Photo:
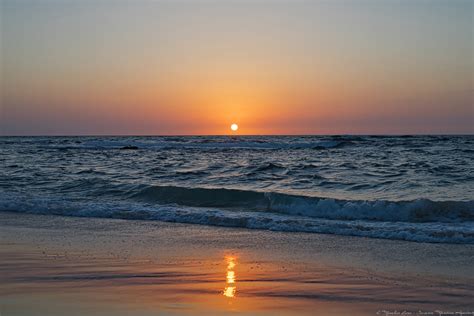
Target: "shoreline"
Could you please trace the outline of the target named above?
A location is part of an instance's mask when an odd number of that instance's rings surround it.
[[[276,232],[151,221],[68,217],[0,212],[2,291],[0,309],[3,315],[60,315],[71,308],[79,314],[94,312],[99,315],[156,314],[196,314],[200,313],[223,314],[238,312],[244,314],[275,313],[288,315],[321,313],[332,315],[376,315],[377,311],[390,310],[459,311],[473,310],[474,292],[472,269],[474,245],[433,244],[369,238],[318,234]]]

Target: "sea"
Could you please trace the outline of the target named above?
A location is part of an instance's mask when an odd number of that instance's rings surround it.
[[[0,137],[0,212],[11,212],[68,216],[173,222],[289,232],[318,233],[402,240],[420,242],[474,244],[474,136],[361,136],[339,135],[334,136],[177,136],[69,137]]]

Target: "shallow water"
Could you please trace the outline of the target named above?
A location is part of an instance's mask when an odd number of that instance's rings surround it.
[[[235,137],[215,136],[168,137],[0,137],[0,211],[8,211],[93,217],[156,220],[274,230],[325,233],[432,242],[474,243],[474,136],[243,136]]]

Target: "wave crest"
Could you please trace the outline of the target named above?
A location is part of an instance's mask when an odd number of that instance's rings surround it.
[[[474,201],[433,201],[426,199],[420,199],[408,201],[391,201],[377,200],[373,201],[353,200],[345,200],[293,195],[279,193],[217,188],[190,188],[171,186],[152,186],[143,189],[133,195],[133,198],[161,204],[167,204],[171,203],[185,206],[202,207],[217,207],[233,209],[237,208],[245,210],[272,212],[290,215],[303,216],[326,219],[349,220],[365,220],[399,222],[455,222],[474,221]]]
[[[111,218],[129,220],[152,220],[218,226],[291,232],[320,233],[413,241],[422,242],[449,243],[474,244],[474,226],[472,222],[458,223],[445,223],[431,222],[421,223],[387,222],[360,220],[336,220],[258,211],[238,211],[225,209],[171,205],[164,205],[134,202],[116,202],[104,201],[99,203],[90,201],[86,202],[70,201],[58,198],[46,197],[26,197],[22,195],[2,195],[0,201],[0,211],[10,211],[24,213],[85,217]]]

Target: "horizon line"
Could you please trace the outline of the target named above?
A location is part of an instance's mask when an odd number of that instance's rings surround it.
[[[24,135],[20,134],[0,135],[0,137],[212,137],[230,137],[267,136],[294,136],[292,137],[305,136],[384,136],[389,137],[412,136],[474,136],[474,132],[470,133],[406,133],[391,133],[387,134],[379,133],[369,134],[359,133],[349,134],[351,133],[331,134],[327,134],[323,133],[319,134],[26,134]]]

